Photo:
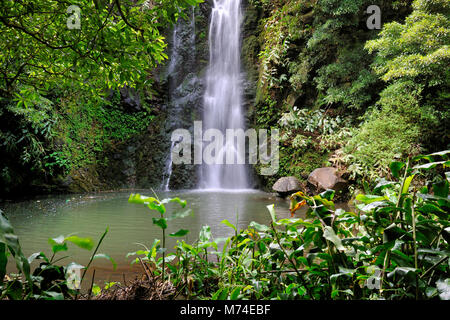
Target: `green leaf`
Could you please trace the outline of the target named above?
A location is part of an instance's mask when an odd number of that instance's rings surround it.
[[[447,163],[447,161],[443,161],[439,162],[436,162],[430,163],[414,166],[413,169],[432,169],[439,165],[443,165]]]
[[[251,241],[251,239],[247,238],[245,239],[238,244],[237,247],[239,248],[247,243]]]
[[[325,226],[324,229],[323,235],[326,239],[330,241],[335,245],[338,250],[343,251],[345,250],[345,248],[342,244],[342,242],[341,240],[336,234],[332,227],[329,226]]]
[[[417,161],[425,159],[426,160],[433,163],[434,159],[431,155],[418,155],[420,156],[416,156],[412,158],[412,161],[417,162]]]
[[[417,212],[418,211],[424,214],[434,214],[438,216],[443,218],[447,218],[448,215],[446,211],[435,205],[431,203],[426,203],[422,206],[417,208]]]
[[[166,210],[163,204],[159,202],[159,200],[153,197],[149,197],[143,196],[139,194],[131,194],[128,201],[130,203],[147,205],[149,209],[158,211],[160,214],[164,214]]]
[[[55,253],[62,251],[67,251],[68,249],[67,245],[66,243],[60,244],[62,245],[58,244],[52,244],[50,240],[49,241],[52,246],[52,249],[53,253],[57,254]]]
[[[260,224],[256,222],[252,221],[249,226],[250,228],[254,228],[256,230],[260,232],[266,232],[270,230],[270,228],[268,226]]]
[[[177,197],[178,198],[170,198],[164,199],[159,203],[164,204],[172,202],[175,202],[181,205],[182,209],[183,207],[184,209],[187,204],[187,201],[185,200],[181,200]]]
[[[161,241],[162,240],[156,239],[155,239],[150,249],[147,254],[147,258],[150,259],[150,260],[155,258],[158,252],[158,247]]]
[[[429,194],[426,194],[418,193],[417,196],[425,200],[434,200],[446,202],[450,202],[450,197],[441,197]]]
[[[0,235],[11,233],[14,233],[13,229],[8,219],[4,216],[3,217],[3,213],[0,209]]]
[[[392,250],[391,253],[391,259],[396,262],[399,266],[404,267],[414,266],[413,265],[414,261],[413,258],[405,254],[399,250]]]
[[[29,260],[28,261],[30,265],[35,259],[42,259],[46,262],[49,263],[49,261],[48,259],[43,252],[37,252],[39,253],[35,253],[29,256],[27,260]]]
[[[371,203],[364,206],[360,208],[360,210],[366,212],[370,212],[374,209],[381,207],[385,207],[389,205],[388,204],[386,201],[374,201],[376,202],[371,202]]]
[[[404,235],[408,235],[410,236],[407,232],[400,228],[394,223],[385,228],[383,233],[385,242],[389,242],[394,241],[398,239]]]
[[[407,194],[409,189],[409,187],[412,181],[415,176],[416,175],[412,175],[410,176],[409,176],[405,179],[402,191],[402,194]]]
[[[400,178],[400,170],[407,165],[403,162],[392,162],[389,166],[393,176],[398,179]]]
[[[70,236],[66,238],[65,237],[65,241],[68,241],[73,243],[79,247],[88,250],[92,250],[93,246],[94,248],[94,243],[92,239],[88,238],[81,238],[77,236]]]
[[[325,191],[320,194],[320,197],[329,201],[332,201],[335,195],[335,191],[330,189]]]
[[[358,194],[355,199],[366,204],[369,204],[375,202],[387,200],[387,198],[383,196],[371,195]]]
[[[400,277],[403,278],[409,275],[410,274],[415,274],[420,270],[410,267],[396,267],[393,271],[388,274],[388,278],[392,278],[395,275]]]
[[[235,226],[226,219],[224,220],[222,220],[221,223],[224,224],[229,227],[233,229],[237,232],[237,230],[236,226]]]
[[[108,255],[103,253],[99,253],[97,254],[92,258],[94,259],[98,259],[100,258],[109,260],[113,265],[113,270],[116,270],[117,266],[117,263],[114,261],[115,260]]]
[[[388,181],[386,179],[382,178],[375,187],[374,190],[374,192],[378,192],[387,187],[389,187],[393,185],[398,184],[398,182]]]
[[[352,275],[357,271],[354,269],[348,269],[341,267],[339,267],[339,273],[334,274],[330,276],[330,280],[334,282],[340,277],[343,276],[352,277]]]
[[[450,251],[437,250],[433,249],[419,248],[418,251],[418,253],[431,254],[439,255],[444,256],[449,256],[450,258]]]
[[[447,154],[450,154],[450,150],[444,150],[446,151],[442,151],[430,154],[429,156],[443,156]]]
[[[216,301],[214,300],[218,300],[218,299],[221,294],[221,293],[224,289],[222,288],[218,290],[212,295],[211,300]]]
[[[174,233],[172,233],[168,236],[175,237],[182,237],[188,234],[189,232],[189,230],[181,229]]]
[[[150,202],[147,206],[150,210],[154,210],[157,211],[162,215],[164,215],[166,211],[166,209],[164,205],[156,202]]]
[[[144,204],[146,205],[152,202],[159,202],[156,198],[143,196],[139,194],[131,194],[128,201],[129,203],[140,204]]]
[[[241,291],[241,287],[236,287],[232,292],[230,296],[230,300],[237,300],[239,296]]]
[[[95,296],[99,295],[101,293],[101,289],[98,285],[94,284],[92,288],[92,294]]]
[[[167,229],[167,220],[164,218],[152,218],[153,224],[158,226],[162,229],[164,230]]]
[[[449,183],[447,180],[443,180],[439,182],[434,184],[433,183],[433,187],[434,195],[436,196],[445,198],[448,197],[449,193]]]
[[[276,223],[277,217],[276,219],[276,214],[274,204],[267,206],[267,210],[268,209],[273,223]]]
[[[14,233],[13,229],[8,219],[4,216],[2,211],[0,209],[0,243],[6,244],[6,247],[12,255],[14,257],[18,270],[22,272],[27,280],[29,287],[31,288],[33,284],[31,277],[30,266],[27,259],[24,255],[20,246],[18,237]]]
[[[229,291],[229,288],[224,288],[221,292],[218,297],[218,300],[227,300]]]

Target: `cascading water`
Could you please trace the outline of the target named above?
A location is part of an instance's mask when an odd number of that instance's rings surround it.
[[[242,109],[242,94],[241,53],[241,25],[242,21],[241,0],[214,0],[210,25],[209,35],[210,61],[206,77],[206,89],[204,101],[203,130],[214,129],[220,130],[225,136],[227,129],[243,129],[245,125],[244,116]],[[249,187],[247,166],[239,164],[203,164],[200,187],[206,189],[245,189]],[[227,163],[224,158],[231,153],[235,159],[246,156],[237,154],[238,149],[235,142],[225,144],[218,154],[223,156],[223,163]]]

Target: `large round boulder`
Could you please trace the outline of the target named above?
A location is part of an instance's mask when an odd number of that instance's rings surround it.
[[[337,192],[342,191],[347,185],[347,181],[341,178],[337,169],[332,167],[326,167],[324,168],[319,168],[315,170],[309,175],[308,180],[309,185],[312,186],[315,192],[320,192],[331,189]]]
[[[280,196],[284,197],[291,194],[301,190],[304,189],[301,183],[296,177],[291,176],[289,177],[283,177],[278,180],[273,186],[272,189],[277,192]]]

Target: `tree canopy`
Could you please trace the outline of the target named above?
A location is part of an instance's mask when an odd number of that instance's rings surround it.
[[[419,83],[426,84],[431,86],[444,84],[448,83],[448,66],[450,62],[450,2],[443,0],[428,1],[424,0],[418,0],[413,3],[414,10],[411,15],[407,17],[404,24],[393,22],[386,24],[380,34],[380,38],[368,42],[366,47],[371,53],[377,51],[377,58],[375,62],[374,69],[385,81],[389,81],[402,78],[413,80]]]
[[[27,97],[44,92],[54,87],[65,86],[80,90],[90,90],[95,97],[106,88],[117,88],[125,85],[132,86],[146,85],[151,81],[148,74],[158,63],[167,58],[164,50],[166,46],[161,30],[171,24],[184,15],[183,10],[191,6],[197,5],[202,0],[76,0],[72,1],[54,0],[21,0],[17,1],[0,0],[0,94],[4,97],[8,97],[15,93],[26,103]],[[14,92],[19,86],[21,93]],[[79,29],[75,26],[79,19]]]

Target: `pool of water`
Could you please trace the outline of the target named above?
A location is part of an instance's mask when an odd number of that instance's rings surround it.
[[[130,267],[131,258],[126,258],[127,253],[141,249],[137,242],[150,246],[155,238],[161,239],[161,230],[152,224],[152,218],[159,215],[142,205],[131,204],[127,201],[130,194],[138,192],[151,197],[153,191],[137,190],[125,192],[44,197],[15,203],[0,204],[0,208],[5,212],[12,224],[26,256],[42,251],[50,258],[51,249],[47,239],[63,235],[75,234],[81,237],[91,237],[95,244],[108,226],[109,231],[98,252],[109,254],[116,262],[118,267],[114,272],[110,262],[106,260],[95,260],[91,271],[96,270],[95,278],[97,283],[104,281],[121,281],[139,274],[139,266]],[[207,225],[211,227],[212,233],[215,238],[231,236],[234,231],[220,222],[226,218],[233,223],[237,221],[240,228],[245,228],[253,221],[267,224],[271,221],[266,205],[274,204],[279,217],[289,217],[289,205],[287,201],[259,191],[243,190],[230,192],[224,191],[195,191],[158,192],[159,198],[178,197],[187,201],[187,207],[192,209],[194,215],[184,218],[170,221],[166,234],[187,228],[191,232],[182,239],[189,243],[196,241],[201,227]],[[73,261],[83,265],[88,263],[91,252],[79,248],[69,243],[69,251],[57,253],[59,257],[70,256],[59,263],[66,265]],[[167,246],[169,250],[175,246],[176,239],[168,237]],[[180,207],[175,203],[166,206],[169,212]],[[15,272],[14,263],[8,263],[8,272]]]

